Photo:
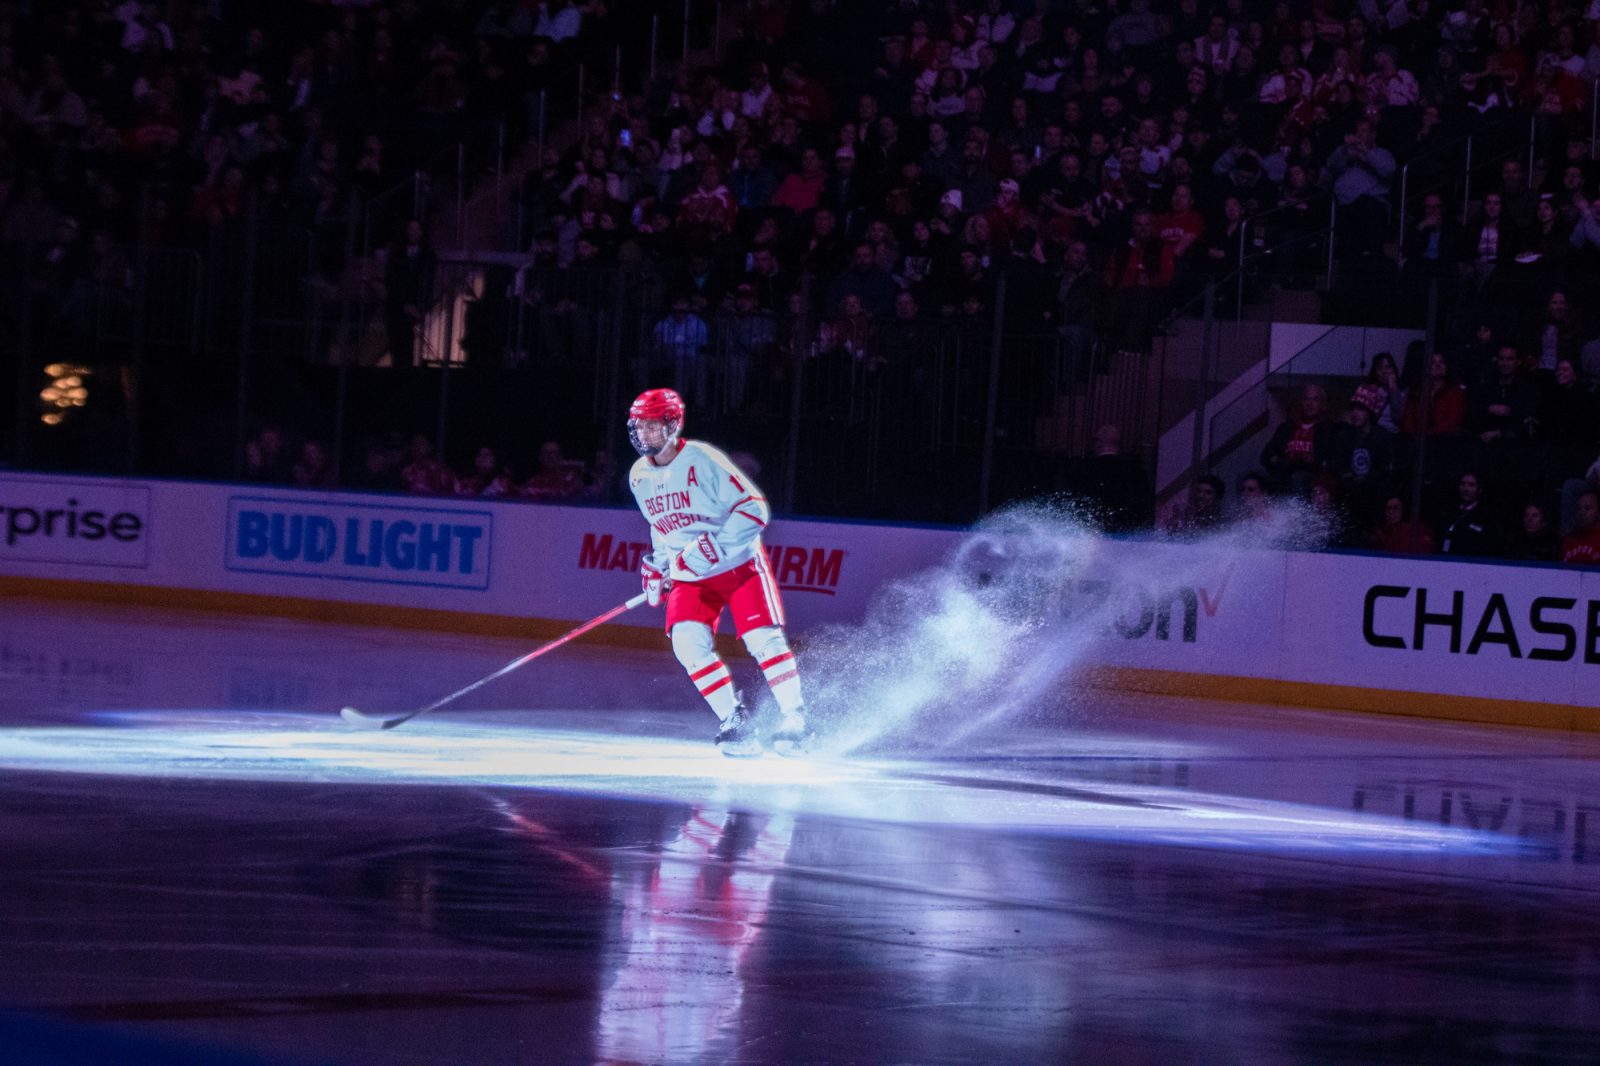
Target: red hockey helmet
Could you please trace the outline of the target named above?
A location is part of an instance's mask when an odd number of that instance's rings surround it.
[[[685,414],[685,407],[681,397],[673,389],[649,389],[639,395],[630,406],[628,420],[629,439],[633,446],[641,455],[654,456],[677,440],[681,431]],[[664,431],[658,438],[652,433],[647,441],[643,432],[644,424],[649,422],[660,422]]]

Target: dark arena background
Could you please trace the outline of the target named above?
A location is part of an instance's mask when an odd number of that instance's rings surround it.
[[[0,1061],[31,1064],[748,1063],[1591,1064],[1600,1045],[1600,300],[1600,4],[1497,0],[0,0]]]

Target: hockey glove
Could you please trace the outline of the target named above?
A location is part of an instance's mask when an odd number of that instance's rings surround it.
[[[646,595],[648,605],[653,608],[659,606],[663,593],[671,588],[671,580],[662,573],[657,567],[646,561],[641,564],[642,589]]]
[[[723,561],[722,548],[710,534],[702,534],[697,537],[672,560],[671,573],[673,577],[691,580],[704,577]]]

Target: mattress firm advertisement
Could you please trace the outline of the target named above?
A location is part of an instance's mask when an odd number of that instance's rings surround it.
[[[794,633],[900,615],[907,626],[956,602],[1036,621],[1042,646],[1090,665],[1586,707],[1600,705],[1600,571],[1262,550],[1234,538],[1197,544],[1103,538],[1077,530],[1012,526],[993,532],[779,519],[765,533],[766,552]],[[152,601],[182,605],[184,590],[360,605],[359,619],[382,624],[384,607],[431,609],[502,617],[576,621],[591,617],[638,593],[638,559],[648,548],[648,527],[635,510],[281,489],[267,487],[6,474],[0,477],[0,577],[149,587]],[[654,627],[660,612],[641,609],[623,618],[625,624]]]

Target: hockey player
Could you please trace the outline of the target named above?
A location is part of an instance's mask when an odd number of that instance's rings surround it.
[[[714,742],[727,755],[751,755],[760,750],[756,726],[714,645],[713,634],[723,609],[730,610],[736,632],[758,662],[782,715],[770,742],[779,754],[798,754],[810,739],[797,667],[785,636],[782,599],[760,538],[771,512],[759,489],[719,450],[701,442],[681,439],[685,409],[681,397],[671,389],[652,389],[641,394],[629,408],[629,438],[641,457],[630,470],[630,487],[651,529],[652,549],[641,565],[642,585],[652,607],[666,599],[666,630],[676,656],[721,723]]]

